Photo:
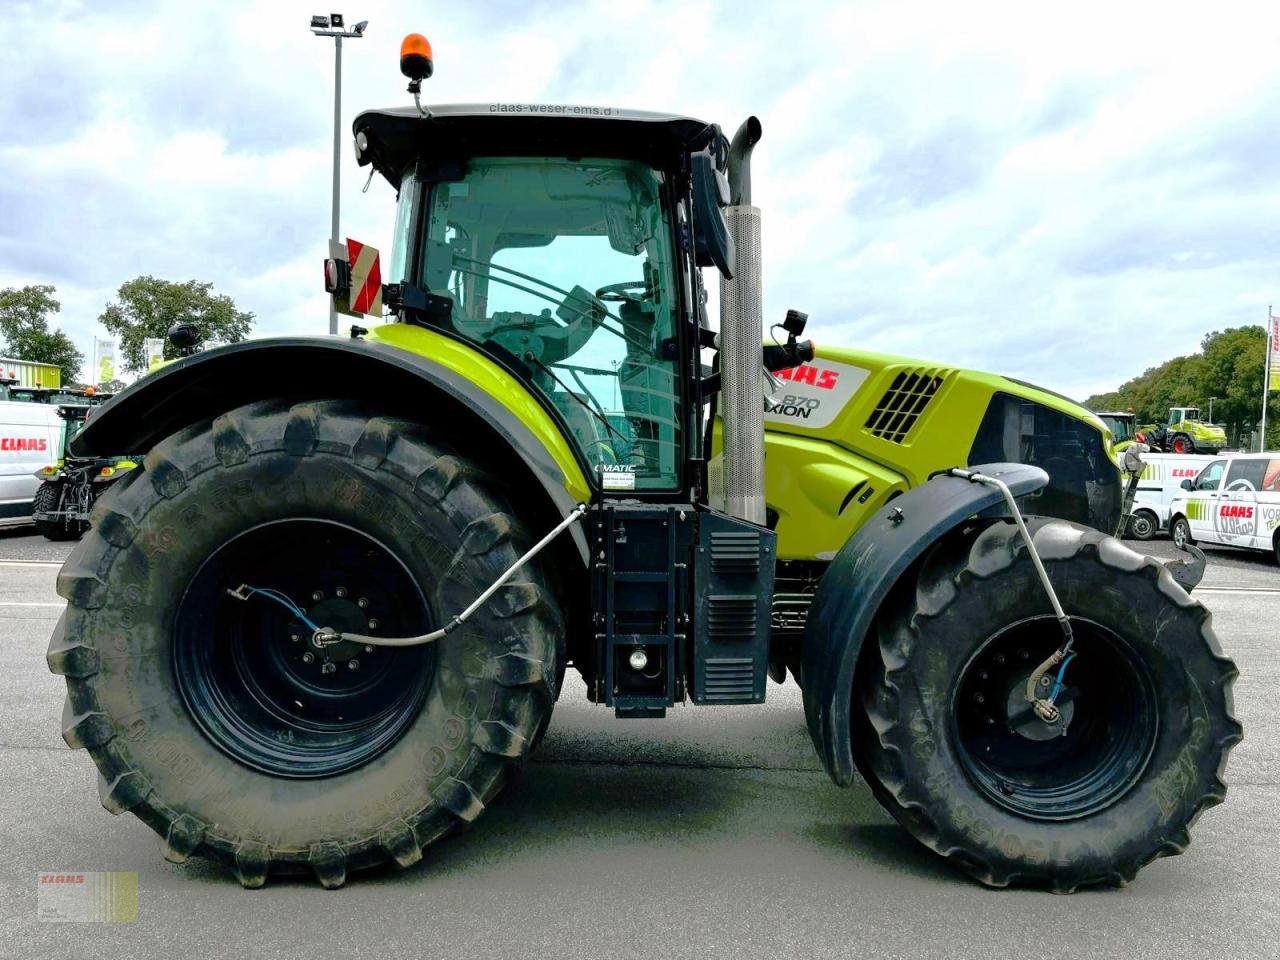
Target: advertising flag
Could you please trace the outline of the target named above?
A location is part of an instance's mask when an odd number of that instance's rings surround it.
[[[148,338],[144,340],[145,364],[147,371],[153,370],[160,365],[163,361],[164,340],[160,338]]]
[[[1269,331],[1268,352],[1270,380],[1269,391],[1280,391],[1280,317],[1269,317]]]
[[[105,384],[115,379],[115,340],[95,338],[95,370],[98,384]]]

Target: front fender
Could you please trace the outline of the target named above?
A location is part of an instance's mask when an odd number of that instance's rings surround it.
[[[898,580],[941,536],[972,516],[1004,506],[1002,494],[994,487],[950,476],[939,476],[897,498],[879,510],[846,542],[823,576],[810,609],[803,644],[803,689],[806,719],[816,750],[833,781],[846,786],[855,778],[851,729],[854,675],[865,638],[885,597]],[[1017,497],[1036,491],[1048,483],[1048,474],[1038,467],[1001,462],[965,468],[1002,479]]]
[[[283,400],[350,399],[370,404],[381,412],[430,424],[439,423],[454,437],[462,437],[498,460],[514,453],[513,470],[526,470],[561,516],[593,495],[590,484],[557,423],[513,376],[475,351],[430,331],[414,330],[420,336],[398,343],[331,337],[289,337],[247,341],[202,352],[155,370],[97,409],[70,447],[77,457],[110,457],[125,451],[143,455],[159,441],[185,427],[255,401],[278,398]],[[586,543],[576,526],[572,534],[585,563]],[[522,485],[514,476],[506,478],[514,488]]]

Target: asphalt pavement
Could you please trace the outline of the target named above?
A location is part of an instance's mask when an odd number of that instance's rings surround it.
[[[987,891],[935,859],[892,823],[861,784],[840,791],[821,771],[809,742],[797,687],[771,685],[766,706],[753,708],[677,708],[662,721],[620,721],[587,701],[581,682],[569,681],[539,755],[469,832],[433,847],[415,869],[356,875],[338,892],[325,892],[313,883],[272,881],[262,890],[245,892],[223,868],[198,860],[177,867],[161,860],[153,833],[131,816],[111,817],[98,803],[95,772],[86,754],[68,751],[59,735],[64,683],[45,668],[44,649],[62,605],[53,590],[57,564],[70,548],[21,533],[0,534],[0,640],[9,668],[0,687],[0,889],[0,958],[325,957],[686,957],[1065,958],[1273,958],[1280,955],[1280,721],[1271,697],[1280,681],[1280,570],[1264,556],[1214,550],[1200,596],[1212,611],[1218,635],[1241,669],[1235,703],[1247,736],[1230,758],[1227,801],[1201,817],[1186,855],[1155,862],[1127,888],[1060,896],[1025,890]],[[140,917],[136,923],[37,923],[36,874],[45,871],[137,871]],[[1156,555],[1174,555],[1166,541],[1137,545]]]

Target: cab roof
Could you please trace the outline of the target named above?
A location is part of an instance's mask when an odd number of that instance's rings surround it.
[[[368,146],[357,154],[361,167],[371,163],[396,188],[407,166],[417,158],[444,162],[464,160],[474,156],[535,156],[614,157],[634,159],[664,170],[678,169],[693,143],[711,126],[702,121],[678,115],[600,106],[521,103],[456,104],[424,106],[426,118],[413,106],[366,111],[356,116],[352,133],[365,135]]]

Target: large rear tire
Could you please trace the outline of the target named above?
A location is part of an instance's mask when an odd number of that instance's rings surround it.
[[[1204,809],[1222,801],[1226,790],[1222,777],[1228,751],[1242,736],[1232,712],[1231,686],[1237,669],[1221,652],[1205,609],[1182,591],[1161,566],[1098,532],[1061,521],[1035,521],[1032,536],[1075,628],[1077,657],[1065,673],[1066,688],[1059,698],[1067,728],[1050,729],[1026,709],[1025,684],[1031,672],[1062,640],[1016,526],[1006,521],[948,536],[926,556],[914,581],[900,585],[885,603],[877,620],[878,646],[867,651],[857,679],[864,715],[855,720],[860,766],[881,803],[917,839],[987,885],[1029,884],[1066,892],[1095,883],[1126,883],[1150,860],[1184,851],[1189,828]]]
[[[261,886],[268,875],[313,872],[325,887],[339,886],[351,871],[390,861],[404,868],[421,859],[423,847],[476,818],[499,791],[509,767],[522,763],[551,709],[563,648],[560,610],[536,561],[523,568],[464,626],[429,648],[309,649],[310,633],[280,604],[257,595],[244,602],[226,594],[240,582],[281,591],[325,624],[403,636],[435,627],[463,608],[527,549],[529,539],[495,483],[417,424],[380,418],[332,401],[289,405],[271,402],[244,407],[170,437],[149,453],[141,470],[104,496],[95,509],[93,527],[63,568],[57,587],[70,604],[50,643],[48,665],[68,682],[63,738],[72,746],[88,749],[99,769],[101,803],[114,814],[130,809],[160,835],[163,855],[176,863],[196,854],[229,864],[245,887]]]

